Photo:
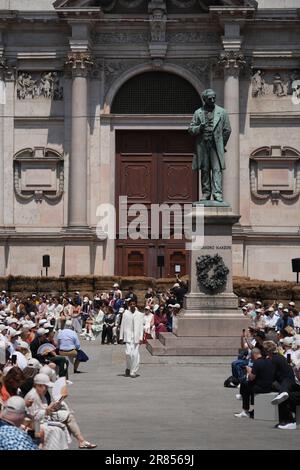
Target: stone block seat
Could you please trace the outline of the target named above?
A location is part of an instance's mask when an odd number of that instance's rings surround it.
[[[256,394],[254,398],[254,419],[257,420],[274,421],[279,422],[278,405],[272,405],[271,400],[279,394],[276,392],[269,392],[271,393],[260,394]]]
[[[296,406],[296,423],[299,428],[300,426],[300,405]]]

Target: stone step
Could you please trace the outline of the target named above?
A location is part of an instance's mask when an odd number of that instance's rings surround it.
[[[147,349],[152,355],[157,356],[237,356],[237,348],[234,346],[229,347],[225,345],[220,344],[217,346],[214,344],[208,345],[195,344],[193,345],[181,343],[180,341],[170,346],[165,346],[157,339],[153,340],[149,340],[147,343]]]
[[[235,351],[234,354],[237,354],[238,349],[240,346],[240,337],[235,336],[221,337],[223,336],[203,337],[199,336],[195,337],[183,337],[177,336],[169,332],[159,333],[159,340],[164,346],[169,347],[187,347],[185,346],[194,347],[213,348],[211,347],[230,349],[234,348]]]

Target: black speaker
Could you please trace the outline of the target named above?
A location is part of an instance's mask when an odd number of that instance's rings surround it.
[[[294,258],[296,259],[292,259],[292,271],[298,273],[296,272],[300,272],[300,258]]]
[[[43,255],[43,267],[45,268],[49,268],[50,266],[50,256],[48,255]]]
[[[157,258],[157,266],[160,267],[164,267],[164,255],[158,255]]]

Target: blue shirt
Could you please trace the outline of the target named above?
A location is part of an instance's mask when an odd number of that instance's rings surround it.
[[[67,329],[60,330],[57,336],[58,348],[59,350],[66,351],[70,351],[75,349],[79,350],[80,348],[80,343],[77,335],[73,330],[66,328]]]
[[[0,450],[39,450],[38,446],[34,443],[30,436],[20,429],[13,425],[8,424],[2,424],[5,422],[1,420],[0,429]]]

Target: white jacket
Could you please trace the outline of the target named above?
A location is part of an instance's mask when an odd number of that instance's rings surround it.
[[[136,309],[133,314],[130,310],[126,310],[123,314],[122,321],[120,329],[120,340],[122,340],[126,343],[130,343],[132,340],[132,331],[133,333],[133,339],[134,343],[138,343],[143,340],[144,314]]]

